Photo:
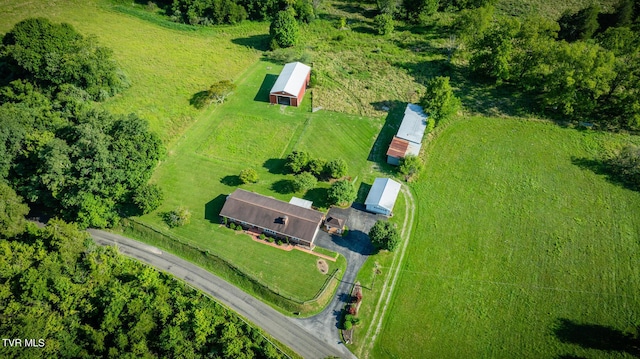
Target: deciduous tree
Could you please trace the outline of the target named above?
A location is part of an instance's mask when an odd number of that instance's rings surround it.
[[[371,229],[368,234],[374,247],[385,250],[394,251],[399,243],[400,241],[400,235],[395,225],[387,221],[378,220]]]
[[[354,185],[350,181],[346,180],[340,180],[333,183],[330,188],[328,192],[328,196],[329,200],[332,204],[346,205],[354,201],[357,197],[357,193]]]
[[[289,9],[278,12],[270,25],[270,33],[272,37],[272,49],[280,47],[290,47],[296,44],[299,38],[299,28],[295,16],[293,8],[289,8]]]

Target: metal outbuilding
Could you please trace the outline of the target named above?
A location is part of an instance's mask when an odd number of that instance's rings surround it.
[[[393,208],[397,199],[399,192],[401,188],[401,184],[389,178],[376,178],[365,201],[366,210],[375,213],[383,214],[388,216],[392,215]]]
[[[270,92],[270,103],[293,106],[299,106],[303,98],[310,80],[310,76],[311,68],[303,63],[297,62],[293,62],[285,65]]]

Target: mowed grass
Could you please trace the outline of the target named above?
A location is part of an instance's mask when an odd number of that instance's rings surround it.
[[[105,103],[106,107],[116,113],[135,113],[149,121],[151,129],[158,133],[165,142],[170,143],[190,125],[200,112],[189,104],[191,97],[198,92],[205,90],[213,83],[224,79],[235,80],[249,66],[259,58],[260,52],[247,45],[252,37],[267,32],[269,24],[248,22],[232,27],[201,28],[190,31],[180,31],[159,26],[155,23],[119,12],[107,1],[50,1],[37,0],[29,2],[5,1],[0,3],[0,32],[9,31],[15,23],[29,17],[46,17],[52,21],[69,23],[85,36],[95,35],[98,44],[113,50],[115,59],[130,79],[131,87]]]
[[[382,119],[372,119],[323,111],[311,113],[309,105],[310,93],[299,108],[269,105],[264,89],[270,89],[281,67],[268,62],[256,62],[237,82],[237,89],[224,104],[207,108],[202,115],[175,143],[164,162],[158,167],[152,179],[165,190],[165,201],[157,211],[139,218],[144,222],[223,258],[236,265],[245,273],[259,280],[277,292],[300,301],[308,300],[314,297],[327,279],[316,268],[317,257],[297,251],[286,252],[252,241],[249,236],[237,233],[219,225],[219,214],[227,195],[239,187],[287,201],[293,196],[317,199],[317,204],[326,206],[326,183],[306,193],[291,193],[285,184],[294,177],[284,171],[284,158],[291,150],[304,150],[325,159],[342,158],[348,161],[351,175],[369,172],[373,164],[366,160],[382,123]],[[192,212],[191,223],[179,228],[169,229],[162,221],[160,213],[174,209],[182,205]],[[244,167],[257,169],[260,179],[256,184],[240,185],[238,174]],[[328,262],[331,271],[339,267],[340,263]]]
[[[561,128],[551,123],[477,117],[452,123],[428,148],[426,166],[414,188],[418,206],[417,221],[390,309],[373,352],[374,357],[502,358],[599,357],[633,357],[623,335],[640,322],[640,266],[640,194],[608,181],[606,177],[579,164],[596,158],[609,143],[638,142],[638,138]]]

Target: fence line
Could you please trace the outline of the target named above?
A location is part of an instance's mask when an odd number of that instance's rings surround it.
[[[331,281],[336,275],[339,269],[335,269],[332,273],[325,281],[315,296],[311,299],[306,301],[302,301],[298,299],[282,293],[249,274],[242,271],[237,267],[225,259],[215,254],[211,253],[208,249],[204,249],[187,242],[176,236],[162,231],[151,225],[130,218],[128,219],[123,219],[123,226],[129,226],[133,229],[134,225],[144,228],[153,232],[158,236],[165,237],[178,243],[190,249],[195,250],[227,267],[240,276],[245,278],[254,284],[265,289],[278,297],[298,305],[304,305],[311,304],[318,301],[327,290]]]

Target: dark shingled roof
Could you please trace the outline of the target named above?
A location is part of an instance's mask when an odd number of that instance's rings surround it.
[[[329,224],[330,226],[338,228],[342,228],[344,227],[345,219],[341,218],[338,218],[331,216],[327,218],[325,222]]]
[[[220,214],[222,216],[248,223],[261,228],[265,228],[288,236],[293,237],[312,243],[317,229],[324,218],[324,214],[318,211],[304,208],[269,197],[250,192],[241,189],[237,189],[228,196]]]
[[[408,147],[410,143],[406,140],[395,136],[394,137],[391,143],[387,152],[387,155],[390,156],[398,158],[404,158]]]

